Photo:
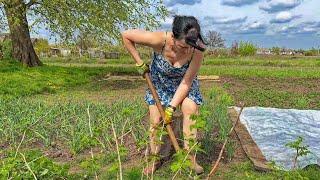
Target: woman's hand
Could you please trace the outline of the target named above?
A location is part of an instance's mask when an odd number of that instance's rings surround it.
[[[172,122],[173,112],[174,114],[175,108],[174,107],[169,105],[170,106],[166,107],[165,112],[165,119],[164,120],[165,124],[168,124]]]
[[[144,63],[144,62],[141,64],[136,64],[137,71],[140,72],[138,73],[144,77],[144,74],[148,72],[150,72],[149,67],[149,65]]]

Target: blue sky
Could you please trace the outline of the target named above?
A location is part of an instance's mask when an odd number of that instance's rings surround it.
[[[230,47],[233,41],[249,41],[255,44],[259,47],[271,47],[275,46],[298,49],[308,49],[313,47],[320,48],[320,0],[164,0],[165,5],[172,14],[185,15],[191,15],[196,17],[201,24],[203,35],[209,30],[214,30],[220,32],[226,41],[226,46]],[[170,31],[173,19],[171,15],[164,20],[160,29]],[[32,33],[32,37],[44,37],[48,38],[48,31],[43,28],[37,28],[38,34]],[[53,43],[56,41],[52,38],[49,42]]]
[[[277,46],[297,49],[301,48],[305,49],[314,47],[317,48],[320,46],[320,0],[164,0],[166,6],[172,13],[180,15],[191,15],[197,17],[202,27],[203,34],[209,30],[214,30],[220,32],[226,41],[227,46],[231,45],[233,41],[248,41],[252,42],[260,47],[270,47]],[[171,30],[172,17],[168,17],[162,24],[161,30]]]

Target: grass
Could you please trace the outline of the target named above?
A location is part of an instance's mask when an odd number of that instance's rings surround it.
[[[210,65],[241,66],[257,66],[278,67],[320,67],[320,57],[315,58],[301,57],[292,57],[280,56],[276,57],[272,56],[271,57],[265,56],[267,57],[262,57],[256,56],[252,57],[247,57],[225,58],[205,58],[203,65]]]
[[[11,60],[2,60],[0,63],[0,76],[2,77],[0,80],[0,96],[12,96],[16,97],[20,96],[37,94],[42,93],[53,93],[60,90],[76,86],[90,82],[92,78],[96,77],[100,75],[111,74],[136,74],[134,69],[126,69],[119,67],[99,67],[95,68],[85,67],[71,67],[49,66],[45,65],[41,67],[36,67],[32,68],[24,67],[20,64]]]
[[[256,106],[271,107],[286,108],[309,109],[319,109],[320,105],[320,90],[318,84],[320,83],[319,79],[307,78],[250,78],[228,77],[229,78],[224,78],[221,84],[235,99],[237,101],[241,101],[245,102],[247,106]]]
[[[255,66],[240,66],[232,65],[228,66],[224,65],[214,66],[206,65],[208,66],[202,66],[200,71],[200,75],[214,75],[223,76],[240,77],[245,78],[254,77],[283,78],[299,77],[300,78],[319,78],[320,76],[320,68],[310,67],[277,67]]]
[[[112,135],[112,122],[119,138],[120,150],[120,155],[124,164],[123,171],[125,179],[140,179],[144,161],[133,161],[131,165],[125,164],[132,154],[146,146],[148,139],[145,125],[141,124],[141,119],[148,112],[143,100],[145,82],[115,81],[104,80],[104,76],[108,74],[129,75],[137,75],[133,64],[127,58],[122,61],[113,60],[99,64],[95,62],[91,63],[59,60],[44,60],[45,66],[33,68],[26,68],[17,63],[8,60],[0,62],[0,82],[0,153],[0,171],[13,165],[24,172],[29,172],[19,159],[12,159],[9,164],[8,158],[11,153],[15,153],[24,133],[25,137],[18,152],[25,154],[28,162],[43,156],[43,154],[28,152],[33,147],[42,153],[47,152],[52,155],[52,150],[61,149],[67,157],[62,156],[63,161],[58,163],[70,165],[69,171],[76,175],[67,178],[92,178],[96,171],[101,179],[116,177],[119,169],[115,147],[115,141]],[[279,107],[299,108],[303,109],[320,107],[320,95],[317,87],[320,69],[316,64],[319,60],[311,59],[292,60],[286,59],[281,63],[271,60],[275,64],[270,63],[264,64],[265,59],[239,59],[239,65],[236,59],[207,59],[199,74],[207,75],[212,74],[221,76],[221,82],[208,85],[204,91],[205,103],[201,112],[210,112],[204,117],[209,124],[206,128],[211,132],[220,132],[213,134],[205,134],[205,139],[203,148],[208,152],[213,150],[225,136],[230,126],[226,112],[227,107],[240,101],[245,101],[247,106],[252,105]],[[314,168],[290,172],[278,171],[267,173],[256,172],[249,161],[241,162],[235,162],[231,161],[222,165],[214,178],[229,179],[236,177],[240,179],[293,179],[300,178],[319,179],[319,170]],[[48,173],[59,172],[63,175],[66,170],[52,164],[52,158],[39,160],[47,164]],[[169,178],[173,175],[168,164],[155,173],[155,179]],[[211,157],[202,153],[202,159],[207,173],[210,169]],[[46,172],[34,163],[32,169],[39,174]],[[89,153],[90,148],[94,148],[94,158],[92,159]],[[183,173],[178,177],[183,179],[188,178],[188,174]],[[234,149],[230,145],[227,153],[232,154]],[[91,138],[89,127],[92,126],[93,138]],[[75,160],[67,158],[71,155]],[[89,125],[89,114],[91,124]]]
[[[240,180],[255,179],[264,180],[283,179],[293,180],[296,179],[305,179],[316,180],[320,178],[319,168],[313,167],[308,168],[304,170],[285,171],[277,170],[267,173],[263,173],[255,171],[250,161],[246,161],[246,162],[239,163],[231,165],[231,166],[227,171],[217,172],[216,178],[223,179],[234,179],[234,177],[238,177],[236,178]]]
[[[221,76],[244,77],[269,77],[284,78],[289,77],[312,78],[320,78],[320,60],[315,58],[305,59],[291,59],[280,60],[247,58],[206,58],[200,70],[199,75],[217,75]],[[103,60],[103,63],[99,63],[99,60],[92,59],[90,63],[85,63],[81,61],[77,62],[78,61],[54,60],[51,59],[43,61],[47,64],[53,66],[76,67],[84,67],[82,66],[92,67],[117,68],[117,70],[128,73],[135,74],[134,61],[128,57],[124,57],[120,59]],[[144,60],[147,62],[148,60]]]

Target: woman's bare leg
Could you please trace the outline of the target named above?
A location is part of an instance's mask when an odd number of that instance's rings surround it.
[[[150,125],[149,131],[150,137],[150,150],[152,155],[158,155],[159,153],[161,144],[159,142],[160,138],[156,136],[157,132],[156,129],[159,129],[159,125],[157,126],[155,125],[159,124],[161,117],[161,116],[156,105],[149,105]],[[144,170],[144,174],[149,174],[153,172],[159,167],[160,163],[160,161],[152,161],[152,163],[147,166]]]
[[[193,140],[195,143],[197,132],[198,131],[194,128],[191,129],[191,126],[195,124],[195,121],[191,120],[190,117],[193,114],[199,114],[198,105],[193,101],[189,98],[185,98],[182,103],[181,108],[183,115],[183,124],[184,144],[184,148],[188,150],[190,150],[191,146],[190,148],[189,140]],[[194,170],[198,173],[202,173],[203,172],[203,168],[196,162],[196,157],[197,156],[193,155],[194,158],[192,160]]]
[[[158,154],[160,150],[160,144],[156,142],[160,141],[158,140],[160,139],[156,139],[156,134],[157,132],[155,126],[160,122],[161,116],[156,105],[151,105],[149,106],[150,120],[150,126],[149,130],[150,136],[150,143],[151,153],[154,154]]]

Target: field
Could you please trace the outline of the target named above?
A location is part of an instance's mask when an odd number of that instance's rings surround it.
[[[115,59],[111,60],[50,58],[41,60],[46,64],[42,67],[27,68],[10,60],[0,60],[0,177],[6,179],[12,177],[23,177],[27,179],[36,176],[40,179],[92,179],[97,176],[101,179],[116,179],[122,177],[126,179],[142,179],[141,171],[145,164],[145,150],[148,142],[147,131],[147,122],[142,120],[147,114],[147,106],[143,100],[144,92],[147,86],[143,79],[133,80],[113,79],[109,78],[114,75],[121,77],[137,76],[132,59],[128,58]],[[180,171],[184,164],[178,157],[163,165],[154,175],[154,179],[171,179],[174,175],[176,179],[203,178],[210,171],[211,165],[217,158],[220,149],[227,132],[230,128],[230,124],[227,114],[227,107],[243,102],[248,106],[256,106],[303,109],[320,109],[320,58],[262,57],[251,57],[239,58],[206,58],[200,71],[199,75],[220,75],[220,81],[201,81],[200,85],[205,101],[200,119],[208,124],[206,130],[200,125],[199,141],[204,152],[199,152],[200,164],[205,167],[205,175],[197,176],[193,173],[189,173],[188,169]],[[218,170],[213,179],[220,179],[285,179],[320,179],[320,170],[312,167],[304,170],[296,170],[287,172],[279,170],[267,173],[256,172],[244,153],[234,133]]]

